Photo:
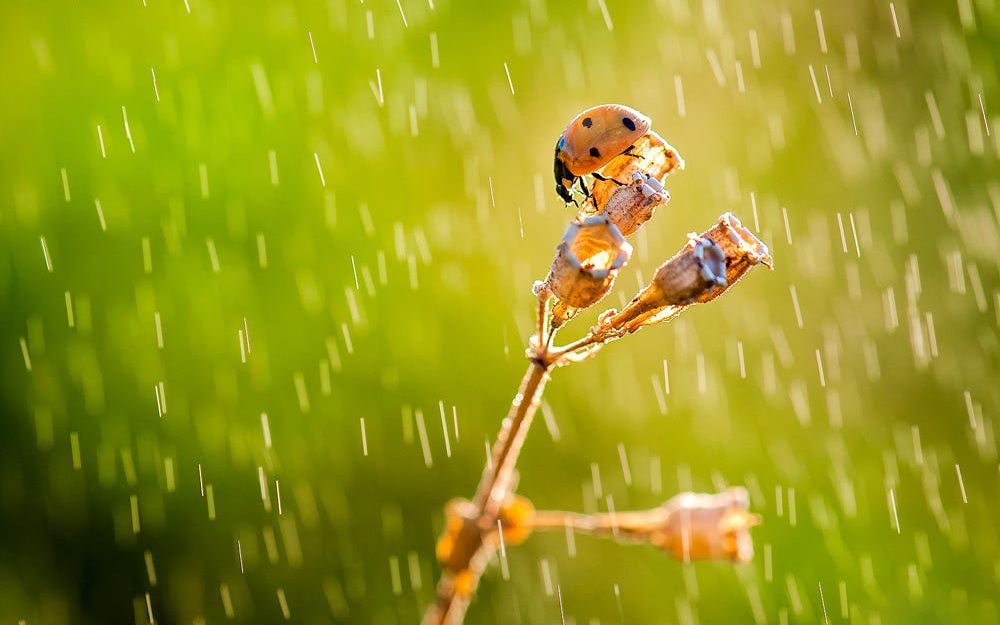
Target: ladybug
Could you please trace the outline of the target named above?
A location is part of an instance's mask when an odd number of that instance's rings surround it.
[[[555,149],[554,166],[557,193],[567,204],[575,201],[572,196],[571,190],[577,179],[585,174],[593,174],[598,180],[606,180],[597,171],[620,154],[627,153],[636,141],[650,131],[651,120],[641,113],[627,106],[618,104],[604,104],[585,110],[572,119],[558,139]],[[584,182],[580,181],[585,193],[589,193]]]

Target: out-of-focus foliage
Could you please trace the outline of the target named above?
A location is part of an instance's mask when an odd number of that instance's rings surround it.
[[[471,493],[524,364],[523,343],[533,324],[532,280],[543,276],[570,213],[553,193],[551,150],[566,121],[587,105],[622,101],[645,112],[688,162],[668,183],[673,200],[646,226],[608,304],[624,303],[685,240],[731,210],[771,245],[777,271],[755,273],[722,299],[604,350],[596,360],[556,373],[519,467],[521,491],[543,509],[651,508],[680,490],[746,485],[764,524],[754,530],[757,555],[749,565],[681,564],[652,549],[578,536],[572,558],[562,535],[538,535],[509,552],[510,579],[488,572],[467,623],[560,622],[589,623],[998,623],[999,570],[997,437],[1000,93],[1000,9],[995,0],[782,3],[709,0],[325,1],[132,0],[114,3],[10,0],[0,10],[0,410],[0,621],[7,623],[199,622],[414,623],[434,592],[433,548],[446,499]],[[573,321],[562,337],[583,334],[593,315]],[[451,435],[446,456],[441,410]],[[425,467],[423,435],[434,463]]]

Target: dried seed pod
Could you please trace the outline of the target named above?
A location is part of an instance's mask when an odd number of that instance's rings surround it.
[[[436,544],[436,554],[439,561],[449,570],[454,573],[458,573],[465,569],[471,554],[465,551],[478,549],[478,541],[468,539],[467,535],[478,536],[480,532],[477,523],[477,510],[472,502],[464,499],[453,499],[446,504],[445,511],[445,527]]]
[[[726,257],[722,249],[709,238],[692,235],[689,244],[675,258],[674,262],[660,267],[654,275],[653,284],[659,289],[661,300],[672,306],[680,306],[695,303],[704,293],[709,292],[715,287],[723,287],[727,285],[726,272]]]
[[[675,557],[685,561],[723,558],[739,562],[748,562],[754,554],[750,528],[760,523],[760,517],[749,512],[749,497],[746,489],[737,487],[718,494],[682,493],[670,499],[662,507],[666,515],[666,522],[650,533],[649,540]]]
[[[695,303],[706,293],[726,285],[726,258],[721,248],[708,237],[691,235],[690,243],[673,257],[658,268],[651,283],[640,292],[621,313],[611,318],[612,322],[619,325],[625,320],[634,323],[650,316],[669,306],[685,306]]]
[[[672,172],[683,169],[685,165],[684,158],[656,132],[650,131],[635,143],[628,154],[620,155],[608,163],[600,172],[603,177],[625,183],[632,181],[633,174],[638,172],[656,180],[661,181]],[[584,202],[578,214],[578,218],[601,213],[611,196],[621,186],[612,180],[595,180],[591,186],[591,194]]]
[[[503,537],[506,544],[511,545],[519,544],[525,541],[531,533],[532,529],[531,524],[535,511],[533,504],[527,498],[513,494],[505,500],[501,505],[498,512],[498,516],[503,533]]]
[[[670,200],[670,195],[658,180],[642,172],[637,171],[632,174],[632,183],[616,189],[609,198],[602,212],[612,223],[619,227],[623,235],[628,236],[634,233],[647,221],[653,216],[657,207]]]
[[[745,488],[735,487],[718,494],[680,493],[656,508],[638,511],[623,511],[612,514],[587,515],[558,512],[538,512],[533,519],[536,523],[536,528],[549,529],[568,526],[579,531],[618,539],[651,544],[684,561],[703,559],[727,559],[741,562],[748,561],[753,555],[752,541],[749,529],[760,522],[759,516],[748,512],[749,498]]]
[[[553,307],[550,321],[552,329],[558,329],[575,316],[579,310],[562,302],[557,300]]]
[[[700,303],[708,302],[719,296],[744,276],[754,265],[763,264],[773,270],[773,260],[766,244],[747,228],[741,222],[734,214],[727,212],[721,216],[717,225],[703,234],[708,237],[721,248],[726,258],[726,286],[721,289],[712,290],[698,299]]]
[[[689,244],[659,267],[652,282],[635,296],[623,310],[608,317],[603,321],[617,332],[629,333],[674,315],[688,305],[711,301],[729,289],[753,266],[762,263],[771,268],[772,260],[766,245],[745,227],[730,213],[725,213],[714,227],[699,235],[691,234]]]
[[[619,229],[604,217],[596,216],[584,220],[571,222],[564,235],[546,280],[547,287],[565,306],[579,309],[589,307],[604,297],[614,283],[618,272],[629,260],[632,248],[625,240]]]

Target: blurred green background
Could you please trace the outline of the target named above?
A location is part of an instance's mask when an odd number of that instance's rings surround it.
[[[446,500],[473,492],[486,454],[524,367],[523,344],[533,322],[532,280],[543,277],[570,214],[553,193],[551,150],[566,121],[588,105],[620,101],[644,111],[689,164],[667,182],[674,199],[633,240],[636,252],[606,304],[620,306],[686,238],[732,210],[771,245],[777,271],[756,270],[723,299],[608,347],[595,360],[556,372],[520,463],[520,490],[540,507],[585,510],[652,507],[676,492],[746,485],[762,518],[752,564],[681,564],[650,548],[579,537],[572,557],[563,535],[539,535],[509,552],[510,580],[490,567],[467,623],[559,623],[561,598],[567,623],[1000,623],[997,435],[1000,220],[1000,8],[995,0],[835,2],[357,0],[42,2],[8,0],[0,10],[0,372],[0,623],[181,623],[416,623],[439,574],[432,552]],[[440,410],[459,424],[447,457]],[[418,433],[422,418],[433,459],[426,467]],[[592,314],[569,325],[565,340],[585,332]]]

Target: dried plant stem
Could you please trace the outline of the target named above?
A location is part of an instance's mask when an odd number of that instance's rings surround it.
[[[625,326],[625,321],[633,321],[623,317],[622,313],[618,313],[605,321],[592,328],[588,334],[564,346],[555,347],[553,353],[556,358],[565,359],[572,361],[591,354],[604,345],[620,338],[637,330],[642,326],[635,325],[630,327]],[[657,313],[657,321],[669,321],[678,316],[685,310],[688,306],[670,306]]]
[[[539,306],[537,316],[537,339],[538,345],[548,344],[545,342],[545,337],[548,315],[548,305],[547,298],[539,297]]]
[[[453,591],[446,593],[439,588],[438,602],[428,610],[423,621],[423,625],[440,624],[456,625],[461,623],[471,598],[458,594]],[[440,586],[446,584],[447,578],[442,578]]]
[[[534,513],[528,525],[533,530],[539,531],[550,530],[563,530],[567,528],[584,533],[590,533],[599,524],[595,515],[590,515],[566,511],[540,511]]]
[[[497,549],[496,543],[485,541],[497,524],[499,506],[512,491],[515,466],[553,367],[573,362],[574,353],[587,347],[594,348],[619,336],[614,332],[601,331],[599,326],[583,337],[564,347],[549,351],[548,347],[555,333],[552,328],[542,342],[536,342],[529,354],[530,363],[508,413],[502,424],[473,501],[476,519],[470,530],[458,534],[451,552],[461,555],[450,563],[450,569],[472,576],[462,582],[466,587],[474,588],[486,565]],[[457,625],[461,623],[471,598],[470,592],[462,591],[454,573],[446,570],[438,584],[437,599],[424,616],[423,625]],[[538,529],[570,526],[577,530],[606,534],[618,526],[611,515],[589,516],[558,512],[536,514],[532,526]],[[546,306],[543,302],[538,309],[540,330],[544,329],[548,315]]]
[[[476,518],[475,531],[460,533],[452,551],[463,555],[456,569],[472,575],[471,585],[473,589],[486,564],[496,549],[495,545],[484,542],[484,536],[496,526],[498,506],[511,490],[516,462],[555,361],[547,358],[543,347],[542,355],[532,358],[507,416],[503,422],[489,462],[478,487],[474,500]],[[470,599],[469,592],[460,592],[452,573],[446,572],[439,583],[437,601],[427,612],[423,621],[424,625],[456,625],[461,622]]]
[[[533,530],[564,530],[568,528],[578,532],[592,535],[622,537],[639,533],[664,522],[667,513],[659,509],[645,511],[587,514],[564,511],[536,511],[527,525]]]
[[[481,515],[486,514],[495,516],[497,508],[509,492],[514,469],[519,454],[548,379],[552,364],[541,358],[532,360],[512,404],[509,414],[503,422],[496,443],[493,447],[491,461],[478,487],[474,502]]]

